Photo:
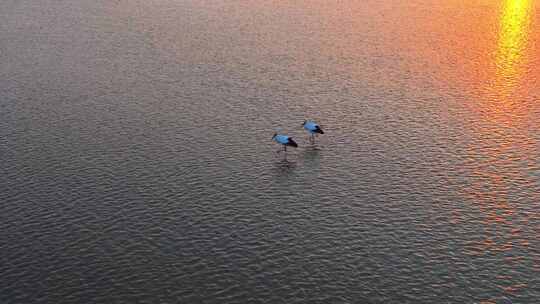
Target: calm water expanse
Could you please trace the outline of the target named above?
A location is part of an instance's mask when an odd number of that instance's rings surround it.
[[[0,303],[540,303],[540,2],[531,0],[415,0],[311,1],[79,0],[1,0],[0,13]],[[300,146],[283,159],[271,138],[276,128],[294,137]],[[326,132],[313,147],[300,126],[306,117],[318,120]]]

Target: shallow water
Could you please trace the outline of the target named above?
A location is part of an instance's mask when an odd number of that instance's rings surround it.
[[[538,303],[540,296],[540,101],[540,5],[528,0],[486,1],[340,1],[229,1],[125,0],[111,1],[5,0],[0,3],[0,248],[0,303],[460,303]],[[270,139],[276,128],[294,137],[300,146],[283,159]],[[320,121],[325,132],[312,147],[300,125],[307,117]]]

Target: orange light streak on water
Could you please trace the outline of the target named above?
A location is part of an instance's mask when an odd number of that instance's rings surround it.
[[[532,0],[507,0],[504,4],[501,14],[500,25],[497,48],[495,55],[495,61],[496,71],[491,92],[499,104],[494,110],[497,112],[512,110],[515,101],[514,97],[526,72],[528,56],[532,6]]]

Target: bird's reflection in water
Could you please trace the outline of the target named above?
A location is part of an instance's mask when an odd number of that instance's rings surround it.
[[[297,166],[297,164],[295,160],[285,159],[281,159],[276,161],[272,169],[273,174],[276,179],[277,182],[281,184],[282,183],[288,184],[290,179],[295,175],[295,170]]]
[[[322,150],[318,147],[313,145],[306,147],[295,157],[282,158],[276,161],[272,171],[276,174],[274,175],[282,179],[287,179],[297,174],[298,162],[300,162],[300,167],[305,167],[309,170],[319,167],[320,163],[321,153]]]
[[[293,171],[296,166],[296,161],[285,158],[276,161],[275,166],[276,171],[281,172],[288,172]]]
[[[302,151],[301,157],[303,160],[304,164],[305,164],[311,167],[318,167],[320,163],[320,157],[321,149],[316,146],[309,146]]]

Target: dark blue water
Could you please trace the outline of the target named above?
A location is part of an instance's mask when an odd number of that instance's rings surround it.
[[[277,1],[125,1],[3,0],[0,5],[0,303],[536,303],[540,300],[540,82],[540,11],[536,1],[402,1]],[[286,161],[270,138],[277,129],[294,137],[300,147],[289,151]],[[312,146],[300,124],[309,117],[318,121],[326,132]]]

